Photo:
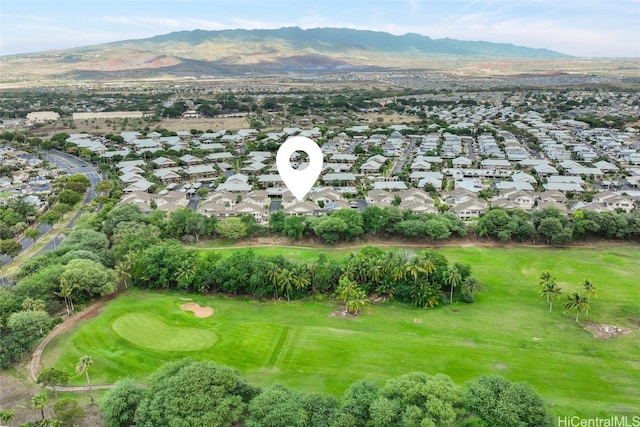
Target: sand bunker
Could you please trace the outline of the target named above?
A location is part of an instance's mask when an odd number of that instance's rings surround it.
[[[205,318],[211,316],[214,312],[213,308],[209,307],[203,307],[196,303],[186,303],[181,306],[181,310],[192,311],[196,317],[201,318]]]

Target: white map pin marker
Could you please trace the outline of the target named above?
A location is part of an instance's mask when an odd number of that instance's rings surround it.
[[[285,184],[298,201],[302,201],[306,195],[313,186],[322,170],[323,164],[323,155],[319,146],[312,140],[306,137],[298,136],[294,136],[283,143],[277,152],[276,161],[277,168],[280,175]],[[297,170],[292,167],[290,161],[291,154],[297,151],[302,151],[307,153],[309,160],[308,166],[302,170]]]

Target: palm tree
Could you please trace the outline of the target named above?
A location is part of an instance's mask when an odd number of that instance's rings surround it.
[[[45,420],[44,408],[45,408],[48,402],[48,397],[46,391],[40,391],[32,397],[30,402],[33,409],[36,410],[40,410],[42,418],[42,420]]]
[[[552,282],[556,283],[555,282],[555,278],[551,275],[551,273],[547,271],[548,272],[542,272],[540,275],[540,282],[537,284],[540,286],[544,289],[544,287],[548,285]],[[547,303],[549,303],[549,297],[547,294]]]
[[[468,276],[462,283],[462,294],[468,296],[470,302],[474,302],[474,295],[481,290],[481,286],[477,279],[472,276]]]
[[[134,266],[134,261],[128,253],[120,262],[120,263],[113,268],[120,282],[124,284],[126,290],[128,288],[128,284],[127,280],[131,278],[132,275],[131,272]]]
[[[453,293],[454,288],[461,284],[462,279],[459,271],[457,267],[453,266],[448,269],[445,276],[445,283],[450,286],[450,303],[452,303]]]
[[[351,255],[347,267],[347,273],[349,276],[349,278],[361,284],[366,283],[368,274],[368,267],[365,256],[361,254],[356,255],[358,256]]]
[[[311,281],[310,276],[308,272],[304,266],[301,266],[295,269],[294,268],[293,283],[294,287],[298,290],[306,289],[310,285]]]
[[[278,280],[280,289],[284,291],[286,295],[288,301],[290,301],[289,293],[294,283],[295,274],[294,271],[286,268],[282,268],[278,275]]]
[[[346,303],[347,312],[353,315],[357,315],[361,313],[364,309],[370,305],[369,299],[367,297],[364,291],[360,290],[357,290]]]
[[[270,262],[267,267],[267,276],[273,286],[274,290],[274,299],[278,300],[278,285],[281,269],[279,265],[273,262]]]
[[[538,285],[542,287],[546,284],[552,281],[555,281],[555,277],[552,276],[550,272],[542,272],[540,275],[540,280],[538,284]]]
[[[570,299],[565,303],[564,307],[568,309],[575,309],[577,312],[576,319],[576,323],[579,319],[580,312],[584,309],[588,309],[589,306],[587,297],[576,292],[573,292],[568,298]]]
[[[68,280],[62,279],[60,281],[60,292],[54,292],[55,295],[63,297],[64,299],[68,315],[69,317],[74,310],[74,308],[72,300],[72,296],[73,292],[77,287],[76,285],[72,285]]]
[[[383,271],[383,267],[381,263],[382,260],[378,259],[372,259],[368,267],[368,276],[371,283],[376,287],[380,284]]]
[[[195,273],[197,268],[197,261],[193,258],[189,258],[182,263],[179,267],[177,272],[175,276],[176,280],[181,288],[188,288],[189,282],[191,278]]]
[[[76,371],[77,375],[81,375],[84,373],[86,376],[88,387],[89,387],[91,403],[94,403],[94,398],[91,383],[90,384],[89,370],[93,363],[93,359],[88,355],[84,355],[80,357],[79,361],[76,366]]]
[[[338,287],[336,291],[338,298],[342,300],[345,304],[354,297],[359,290],[358,286],[356,282],[352,280],[345,274],[340,278]]]
[[[597,290],[594,284],[588,279],[584,279],[583,287],[585,291],[585,294],[588,300],[591,296],[597,297]],[[588,315],[589,307],[587,307],[586,310],[585,315]]]
[[[552,311],[552,306],[554,298],[555,298],[561,294],[561,288],[553,281],[549,281],[544,287],[541,296],[542,297],[546,296],[548,302],[550,307],[550,314]]]

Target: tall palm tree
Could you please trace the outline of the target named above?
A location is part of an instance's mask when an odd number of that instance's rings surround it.
[[[310,276],[308,272],[305,267],[301,266],[295,269],[294,268],[293,282],[293,286],[298,290],[302,290],[307,288],[311,284]]]
[[[74,310],[72,298],[73,292],[78,286],[71,284],[68,280],[62,279],[60,281],[60,291],[54,293],[55,295],[63,297],[66,307],[68,315],[69,317]]]
[[[541,297],[546,297],[550,307],[550,314],[552,311],[552,305],[555,298],[561,294],[561,288],[554,282],[556,281],[552,281],[545,284],[542,292]]]
[[[30,402],[32,408],[41,412],[42,420],[45,420],[44,408],[45,408],[48,402],[48,394],[44,390],[37,393],[32,397]]]
[[[129,253],[113,268],[120,282],[124,284],[125,289],[128,289],[128,284],[127,280],[133,277],[131,273],[135,263]]]
[[[288,301],[290,301],[290,291],[294,283],[295,275],[294,271],[287,268],[283,268],[278,275],[278,281],[280,289],[285,292]]]
[[[592,296],[597,297],[597,289],[593,283],[588,279],[584,279],[583,286],[587,299],[588,299]],[[587,307],[584,315],[588,315],[589,309],[589,307]]]
[[[575,309],[577,312],[576,319],[576,323],[579,319],[580,312],[584,309],[588,309],[589,306],[587,297],[576,292],[575,292],[568,296],[569,300],[565,303],[564,307],[568,309]]]
[[[546,271],[540,274],[540,280],[539,285],[541,286],[545,284],[547,282],[554,279],[550,272]]]
[[[450,303],[452,303],[453,293],[454,288],[458,286],[462,282],[462,278],[460,273],[457,267],[453,266],[447,269],[445,277],[445,283],[450,286]]]
[[[281,270],[280,266],[273,262],[269,262],[267,269],[267,276],[271,283],[274,289],[274,299],[278,300],[278,287],[279,277]]]
[[[89,370],[93,363],[93,359],[88,355],[84,355],[80,357],[79,361],[76,365],[76,371],[77,375],[85,374],[90,393],[90,397],[91,403],[94,403],[94,397],[90,380],[89,374]]]
[[[540,274],[540,280],[538,284],[540,286],[544,289],[544,287],[548,285],[552,282],[555,282],[555,278],[552,276],[550,272],[546,271]],[[549,303],[549,297],[547,294],[547,303]]]

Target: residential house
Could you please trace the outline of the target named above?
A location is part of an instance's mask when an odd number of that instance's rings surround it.
[[[180,162],[181,160],[185,165],[190,166],[200,165],[206,162],[204,160],[189,154],[186,154],[179,158]]]
[[[416,214],[426,213],[435,214],[439,212],[433,201],[428,202],[424,201],[414,200],[403,200],[398,207],[402,211],[408,210]]]
[[[378,190],[374,189],[369,191],[365,199],[368,205],[372,205],[380,207],[391,206],[396,196],[385,190]]]
[[[470,168],[472,165],[472,160],[466,157],[464,157],[460,156],[453,159],[452,160],[452,164],[453,168]]]
[[[352,173],[328,173],[322,177],[322,182],[326,184],[330,184],[337,183],[344,186],[356,185],[356,176]]]
[[[143,211],[147,213],[151,211],[151,203],[156,195],[154,195],[145,191],[138,191],[134,192],[125,193],[120,199],[119,204],[127,203],[136,205],[140,207]]]
[[[506,208],[509,203],[513,207],[525,210],[532,210],[535,204],[535,196],[529,192],[514,190],[506,190],[499,193],[499,195],[492,200],[492,206],[504,207]]]
[[[216,172],[212,165],[206,164],[208,165],[198,165],[186,167],[184,171],[190,179],[201,179],[205,178],[210,179],[215,178]]]
[[[174,182],[178,182],[182,180],[182,176],[178,174],[175,170],[171,169],[158,169],[153,172],[153,175],[161,180],[163,184]]]
[[[183,192],[177,191],[170,191],[162,193],[155,198],[156,208],[167,212],[173,212],[181,208],[188,206],[189,201]]]
[[[217,191],[243,192],[251,191],[252,187],[248,182],[249,178],[248,176],[240,173],[229,176],[224,183],[218,186]]]
[[[142,192],[150,190],[149,189],[153,184],[145,179],[141,179],[143,180],[139,180],[132,183],[123,190],[124,193],[138,192]]]
[[[317,203],[322,202],[326,206],[327,204],[334,203],[345,200],[342,194],[332,188],[328,187],[323,187],[325,188],[311,189],[316,191],[311,191],[307,194],[307,198],[311,199],[313,202]]]
[[[173,160],[169,158],[163,157],[161,156],[151,161],[151,162],[154,166],[155,167],[165,168],[169,167],[173,167],[177,166],[177,163]]]
[[[130,160],[126,161],[120,161],[120,162],[116,164],[116,168],[120,170],[130,167],[138,166],[139,167],[146,166],[146,162],[143,160]]]
[[[488,206],[487,202],[483,200],[476,197],[472,197],[472,198],[460,203],[455,204],[451,209],[461,220],[467,221],[473,218],[477,218],[483,213],[487,210]]]
[[[140,181],[143,181],[147,179],[143,176],[139,174],[135,173],[127,173],[125,174],[120,176],[119,178],[122,183],[129,184]]]
[[[373,159],[370,159],[361,165],[359,171],[365,175],[376,175],[380,174],[383,164]]]
[[[284,182],[279,174],[263,174],[258,177],[258,187],[263,189],[269,187],[283,187],[285,186]]]
[[[408,188],[406,184],[397,177],[391,177],[393,178],[381,180],[373,182],[372,187],[376,190],[383,190],[394,191],[405,190]]]
[[[512,165],[508,160],[500,159],[486,159],[481,161],[481,169],[498,170],[508,170],[512,169]]]
[[[357,161],[358,157],[357,155],[349,154],[335,153],[337,154],[333,154],[330,158],[330,162],[337,163],[353,164]]]
[[[258,224],[263,224],[268,223],[268,207],[260,206],[256,204],[247,201],[243,201],[236,204],[233,208],[233,212],[236,216],[240,216],[247,215],[253,216]]]
[[[593,196],[593,202],[597,203],[601,203],[610,211],[615,211],[619,209],[623,210],[628,213],[634,209],[634,199],[628,196],[607,191],[603,192],[597,193]]]
[[[317,209],[317,205],[311,202],[307,201],[299,201],[301,202],[296,202],[284,208],[284,212],[286,215],[303,216],[309,216],[314,214]]]
[[[268,207],[271,203],[271,199],[268,192],[264,190],[255,190],[245,195],[243,199],[244,202],[255,204],[255,205],[264,207]],[[287,193],[291,194],[288,191]]]
[[[225,161],[229,161],[234,158],[233,154],[229,152],[221,152],[219,153],[214,153],[208,154],[205,158],[212,161],[217,163]]]

